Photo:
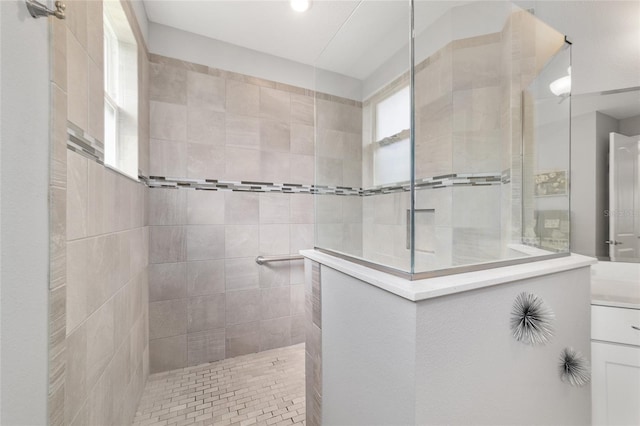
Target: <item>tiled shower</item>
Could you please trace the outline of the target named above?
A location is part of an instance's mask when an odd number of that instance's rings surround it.
[[[51,330],[49,415],[52,424],[130,424],[148,375],[302,343],[313,334],[307,349],[307,364],[317,377],[320,321],[317,314],[310,329],[305,329],[305,319],[313,302],[306,291],[303,262],[299,259],[257,265],[256,256],[288,256],[317,246],[402,269],[408,265],[408,193],[400,182],[380,186],[375,180],[372,123],[374,105],[409,82],[407,71],[362,100],[348,99],[148,52],[129,1],[121,3],[138,45],[137,94],[138,181],[105,166],[103,7],[102,1],[69,1],[68,20],[51,22],[53,125],[50,186],[51,218]],[[416,192],[416,209],[427,212],[424,225],[434,229],[430,239],[438,248],[420,246],[417,262],[427,268],[485,261],[503,256],[503,244],[522,225],[499,220],[521,206],[511,184],[511,169],[515,170],[520,147],[500,146],[513,134],[520,139],[520,104],[508,96],[522,89],[507,65],[494,59],[503,54],[527,62],[516,37],[529,18],[522,11],[500,32],[457,40],[423,58],[416,67],[416,170],[425,189]],[[482,157],[483,153],[502,151],[508,154]]]
[[[151,121],[149,213],[150,371],[158,372],[304,342],[304,278],[302,261],[297,260],[259,265],[254,260],[259,255],[289,255],[313,247],[314,213],[311,186],[314,182],[314,121],[313,92],[299,88],[159,56],[151,55],[150,95]],[[342,108],[357,108],[351,100],[327,99],[327,115]],[[327,160],[341,173],[351,168],[340,152],[334,151]],[[322,122],[327,127],[340,129],[340,112]],[[361,148],[358,134],[351,151]]]
[[[359,123],[362,107],[359,101],[319,94],[319,129],[333,145],[319,151],[316,170],[314,91],[148,53],[128,1],[122,4],[138,44],[138,98],[139,182],[104,166],[103,45],[101,1],[71,1],[67,21],[52,21],[54,132],[51,181],[53,233],[52,260],[54,273],[51,288],[53,334],[50,371],[51,378],[49,414],[52,424],[125,424],[132,421],[147,375],[304,342],[304,268],[301,259],[258,266],[254,259],[259,255],[289,255],[313,247],[314,224],[313,187],[316,173],[331,178],[331,187],[322,189],[339,203],[352,201],[334,194],[342,188],[360,188],[361,130]],[[341,208],[318,213],[339,223],[336,234],[351,223],[360,224],[362,218],[348,216]],[[361,238],[345,238],[346,244]]]

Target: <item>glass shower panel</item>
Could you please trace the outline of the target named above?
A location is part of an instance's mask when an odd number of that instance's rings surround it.
[[[411,163],[410,121],[411,117],[410,94],[410,21],[411,3],[407,1],[362,1],[321,54],[316,63],[316,177],[317,194],[315,198],[316,218],[316,247],[408,272],[411,272],[411,251],[408,245],[409,233],[407,219],[410,208],[409,188]],[[346,82],[351,89],[344,91]]]
[[[570,168],[570,129],[571,99],[569,95],[571,77],[570,46],[564,45],[544,66],[524,92],[523,103],[524,118],[523,129],[523,244],[551,252],[569,252],[570,228],[569,216],[570,208],[569,186]]]
[[[316,247],[379,267],[383,267],[410,274],[412,279],[488,268],[568,253],[569,161],[570,95],[562,91],[570,77],[570,47],[563,35],[536,18],[532,10],[524,10],[507,1],[364,1],[358,6],[323,51],[316,64]]]

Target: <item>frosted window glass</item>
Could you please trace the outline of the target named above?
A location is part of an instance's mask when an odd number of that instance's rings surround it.
[[[407,86],[380,102],[376,106],[376,139],[379,141],[384,138],[400,133],[402,131],[410,128],[410,96],[409,87]]]
[[[374,179],[374,185],[379,185],[407,181],[410,179],[409,173],[410,159],[410,141],[408,138],[388,145],[380,145],[375,152],[374,159],[375,174]]]

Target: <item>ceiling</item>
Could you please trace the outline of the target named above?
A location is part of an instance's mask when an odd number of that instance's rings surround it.
[[[299,13],[292,10],[288,1],[282,0],[273,1],[215,0],[170,0],[143,0],[149,21],[161,24],[244,47],[302,63],[312,65],[323,49],[357,6],[360,0],[315,0],[307,12]]]
[[[409,32],[409,2],[405,0],[382,0],[361,2],[357,0],[314,0],[310,9],[304,13],[295,12],[290,8],[288,0],[171,0],[143,0],[149,21],[175,28],[305,64],[318,66],[326,70],[363,80],[387,60],[408,44]],[[421,2],[421,16],[416,22],[416,30],[425,28],[453,7],[467,2],[450,0]],[[349,24],[342,27],[348,19]]]

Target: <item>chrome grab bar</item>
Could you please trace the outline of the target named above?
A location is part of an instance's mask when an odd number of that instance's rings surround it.
[[[262,265],[266,263],[272,262],[276,262],[294,260],[301,260],[305,258],[301,255],[289,255],[285,256],[258,256],[255,260],[258,265]]]

